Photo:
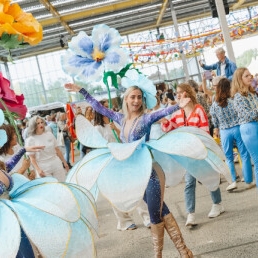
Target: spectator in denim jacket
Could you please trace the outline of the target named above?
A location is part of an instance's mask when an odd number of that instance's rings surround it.
[[[231,81],[234,73],[237,68],[235,63],[229,60],[225,55],[225,50],[222,48],[218,48],[215,52],[217,57],[219,61],[211,65],[207,65],[200,62],[200,66],[205,70],[216,70],[217,76],[220,76],[225,77]]]

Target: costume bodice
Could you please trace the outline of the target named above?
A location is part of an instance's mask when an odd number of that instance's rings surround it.
[[[12,176],[10,176],[3,170],[2,169],[0,173],[3,173],[5,175],[9,182],[9,187],[7,187],[1,180],[0,183],[0,197],[11,190],[13,186],[13,181],[11,177]]]

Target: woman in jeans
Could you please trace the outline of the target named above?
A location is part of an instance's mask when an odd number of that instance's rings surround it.
[[[209,127],[208,118],[205,112],[203,107],[199,104],[197,104],[196,95],[195,91],[190,85],[186,83],[182,83],[177,86],[177,97],[179,101],[183,96],[183,94],[187,94],[185,96],[190,98],[191,100],[185,107],[173,113],[170,120],[164,119],[161,124],[163,132],[168,132],[179,127],[185,126],[189,126],[201,128],[209,134]],[[186,224],[186,226],[191,226],[196,225],[195,218],[195,200],[196,178],[191,175],[190,173],[186,172],[185,177],[185,198],[186,210],[188,214]],[[218,216],[225,211],[221,203],[221,195],[220,188],[216,188],[218,190],[210,192],[213,203],[212,208],[208,216],[209,218],[213,218]]]
[[[232,91],[232,96],[234,96],[234,107],[238,114],[240,127],[240,131],[242,139],[254,163],[254,168],[256,183],[256,187],[258,187],[258,150],[257,152],[258,144],[258,98],[252,86],[252,76],[247,68],[238,68],[235,72],[233,78],[231,87]]]
[[[215,100],[212,105],[210,111],[210,113],[212,116],[213,123],[215,126],[214,132],[218,134],[218,130],[220,130],[220,134],[222,147],[226,157],[226,161],[231,173],[232,183],[228,186],[226,190],[229,191],[237,188],[236,172],[234,163],[233,146],[235,141],[241,157],[243,166],[242,169],[243,176],[248,188],[250,188],[253,186],[252,181],[253,181],[252,168],[250,156],[242,140],[240,131],[239,120],[237,112],[234,108],[234,102],[231,98],[230,90],[231,88],[229,79],[222,78],[217,85],[216,90]]]

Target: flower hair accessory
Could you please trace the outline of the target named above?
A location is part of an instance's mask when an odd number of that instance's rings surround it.
[[[5,130],[0,129],[0,149],[7,141],[7,135]],[[4,115],[2,110],[0,108],[0,126],[3,124],[4,120]]]
[[[142,90],[143,94],[143,96],[146,100],[146,105],[148,109],[151,109],[156,106],[157,102],[156,95],[156,88],[151,80],[150,80],[145,76],[144,75],[139,73],[137,70],[133,69],[131,69],[126,72],[124,76],[121,80],[121,85],[126,88],[128,88],[132,86],[137,86]]]

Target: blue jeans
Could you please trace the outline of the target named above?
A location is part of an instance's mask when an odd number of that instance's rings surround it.
[[[71,142],[69,138],[70,137],[64,137],[65,151],[65,159],[68,164],[70,164],[70,156],[71,146]]]
[[[147,204],[150,217],[150,220],[152,224],[157,224],[162,222],[162,218],[166,215],[170,213],[170,212],[165,202],[163,202],[162,209],[162,211],[160,210],[161,206],[161,188],[159,179],[154,169],[152,171],[144,196],[144,200]]]
[[[191,174],[187,172],[185,175],[185,191],[184,189],[185,195],[185,201],[186,209],[187,213],[194,213],[195,211],[195,202],[196,198],[195,196],[196,182],[196,178],[191,175]],[[219,204],[221,201],[221,195],[220,188],[219,188],[215,191],[211,191],[210,193],[212,200],[214,204]]]
[[[235,142],[242,160],[242,173],[244,177],[246,183],[251,183],[253,180],[252,168],[250,156],[247,150],[241,137],[240,128],[240,126],[234,126],[234,127],[226,129],[220,130],[221,141],[222,147],[226,157],[226,161],[228,166],[230,170],[232,181],[235,182],[236,180],[236,172],[234,163],[233,148],[233,144],[235,140]]]
[[[252,159],[254,164],[254,168],[256,183],[256,187],[258,187],[258,122],[252,122],[241,125],[240,124],[240,128],[241,136],[246,147]]]

